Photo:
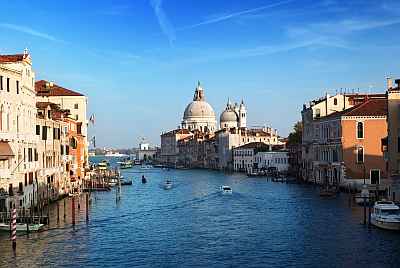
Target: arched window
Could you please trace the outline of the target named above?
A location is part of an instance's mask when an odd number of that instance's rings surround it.
[[[364,127],[363,122],[357,122],[357,138],[359,139],[363,139],[364,137]]]
[[[357,150],[357,162],[359,163],[363,163],[364,161],[364,154],[363,147],[358,147]]]

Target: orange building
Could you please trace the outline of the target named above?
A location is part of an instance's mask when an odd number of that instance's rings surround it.
[[[314,153],[313,172],[315,183],[326,183],[338,185],[353,182],[366,183],[375,184],[380,183],[380,179],[387,177],[386,165],[383,155],[381,144],[381,140],[387,136],[387,99],[370,99],[366,98],[364,102],[346,110],[334,113],[321,119],[315,120],[315,133],[316,141],[313,146]]]
[[[66,148],[66,153],[69,157],[69,164],[67,165],[67,169],[69,176],[72,188],[76,191],[82,185],[82,181],[85,177],[85,140],[82,134],[82,123],[70,118],[65,118],[64,120],[67,124],[67,130],[66,130],[68,141],[68,145]]]

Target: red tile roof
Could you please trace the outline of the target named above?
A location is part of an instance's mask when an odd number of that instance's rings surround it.
[[[387,99],[369,99],[364,102],[358,105],[343,111],[343,116],[386,116],[387,114]]]
[[[24,58],[24,54],[16,54],[14,55],[0,55],[0,63],[1,63],[18,62],[23,60]]]
[[[40,80],[35,83],[35,89],[37,93],[38,96],[85,96],[82,94],[62,87],[58,85],[54,84],[51,87],[49,82],[45,80]]]

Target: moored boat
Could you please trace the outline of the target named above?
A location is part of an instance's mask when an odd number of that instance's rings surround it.
[[[29,232],[37,232],[43,229],[45,225],[43,224],[38,223],[36,224],[30,224],[28,225],[29,229]],[[19,223],[17,223],[16,226],[16,231],[19,232],[27,232],[28,228],[27,229],[27,224]],[[9,232],[10,230],[10,225],[5,223],[0,223],[0,231],[5,231]]]
[[[377,201],[374,205],[373,211],[371,214],[371,224],[375,226],[383,229],[400,231],[400,207],[393,202],[389,201]]]
[[[132,185],[132,180],[121,180],[121,186]]]
[[[130,160],[125,160],[127,161],[120,162],[120,169],[128,169],[133,167],[133,162]]]

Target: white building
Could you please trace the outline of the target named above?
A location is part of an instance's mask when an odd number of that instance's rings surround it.
[[[255,155],[254,160],[255,166],[260,170],[266,170],[269,168],[273,167],[277,169],[277,171],[282,172],[287,172],[289,168],[289,159],[288,152],[286,151],[267,151],[265,152],[259,152]]]
[[[157,150],[156,148],[151,148],[149,143],[145,142],[144,138],[139,144],[139,147],[136,151],[136,159],[142,161],[153,160],[155,157]]]
[[[266,144],[262,142],[253,142],[238,147],[233,149],[233,165],[234,171],[247,172],[247,173],[252,172],[256,170],[266,170],[272,167],[276,168],[280,172],[287,172],[289,167],[288,158],[288,151],[277,150],[271,145]]]
[[[256,143],[254,142],[262,143],[266,145],[281,145],[281,143],[278,139],[278,135],[277,131],[273,129],[268,127],[268,128],[253,129],[243,128],[235,128],[227,129],[225,128],[220,130],[215,133],[218,150],[218,161],[219,169],[234,169],[234,165],[233,161],[232,152],[233,149],[250,143]]]
[[[17,208],[27,207],[32,201],[32,196],[34,180],[38,166],[38,162],[34,155],[36,151],[37,139],[34,132],[36,117],[35,94],[34,86],[35,74],[32,69],[32,64],[31,57],[26,49],[23,54],[9,55],[0,55],[0,210],[9,209],[14,203]]]

